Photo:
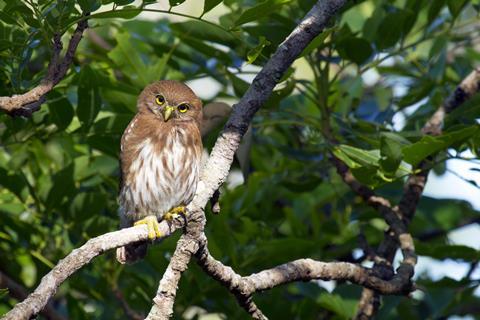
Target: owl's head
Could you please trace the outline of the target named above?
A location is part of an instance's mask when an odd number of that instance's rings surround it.
[[[199,126],[202,119],[202,102],[188,86],[180,82],[171,80],[161,80],[148,85],[141,93],[138,99],[137,108],[140,113],[150,113],[165,122],[170,121],[176,122],[195,121]]]

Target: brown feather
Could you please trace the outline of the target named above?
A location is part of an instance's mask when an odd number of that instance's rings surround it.
[[[148,215],[156,215],[159,220],[163,218],[164,214],[176,206],[186,205],[192,200],[198,181],[203,147],[201,139],[200,130],[202,119],[202,103],[189,87],[180,82],[174,81],[160,81],[147,86],[139,96],[137,104],[138,112],[126,128],[121,140],[120,165],[121,163],[120,207],[121,227],[131,226],[134,222]],[[117,257],[122,263],[134,261],[147,252],[138,245],[132,245],[119,249]],[[176,106],[182,103],[187,103],[190,107],[187,112],[181,113],[176,109],[171,119],[164,121],[162,109],[168,106]],[[166,101],[164,105],[157,105],[155,96],[162,94]]]

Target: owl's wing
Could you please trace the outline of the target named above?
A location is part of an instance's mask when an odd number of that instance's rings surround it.
[[[119,190],[121,191],[124,183],[124,179],[126,175],[132,160],[131,147],[130,148],[132,137],[136,136],[135,135],[135,127],[137,124],[139,116],[138,117],[138,113],[130,122],[124,131],[121,139],[120,148],[119,167],[120,165],[120,177]]]

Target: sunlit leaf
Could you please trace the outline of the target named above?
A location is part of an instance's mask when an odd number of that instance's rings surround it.
[[[415,166],[421,161],[427,157],[441,150],[447,149],[447,148],[456,143],[462,142],[476,134],[480,131],[478,126],[473,126],[449,132],[437,137],[427,136],[424,137],[419,141],[415,143],[404,147],[402,151],[405,161]]]

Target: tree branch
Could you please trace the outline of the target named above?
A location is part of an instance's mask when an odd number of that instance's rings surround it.
[[[466,77],[449,97],[444,102],[429,119],[421,130],[423,134],[430,135],[438,135],[442,133],[442,127],[444,119],[446,115],[459,107],[476,93],[480,91],[480,69],[475,69]],[[424,161],[417,165],[420,173],[409,177],[405,185],[402,197],[398,205],[395,210],[407,225],[412,220],[426,184],[428,175],[430,170],[427,162]],[[359,304],[356,319],[371,319],[376,313],[380,305],[380,301],[379,292],[375,292],[370,289],[364,289]],[[379,247],[379,256],[387,260],[391,266],[398,245],[393,237],[385,237]],[[378,270],[384,267],[383,265],[375,264],[374,269]]]
[[[340,159],[335,156],[332,151],[330,154],[330,161],[335,167],[342,180],[358,195],[362,198],[364,202],[380,213],[391,229],[386,233],[385,237],[388,241],[380,246],[379,251],[383,254],[374,254],[375,268],[375,274],[384,279],[389,279],[393,276],[392,263],[397,246],[400,245],[403,257],[403,260],[397,272],[408,276],[403,278],[409,285],[414,274],[414,268],[417,261],[417,257],[415,253],[413,240],[408,231],[407,225],[397,210],[393,208],[389,200],[376,194],[372,189],[362,184],[355,178],[346,164]],[[338,144],[330,125],[329,118],[329,113],[327,108],[323,108],[322,119],[322,133],[326,140],[333,144]],[[393,247],[394,249],[393,254],[390,253]]]
[[[34,112],[39,110],[41,105],[45,102],[47,93],[51,91],[65,76],[73,60],[74,55],[84,31],[88,26],[88,19],[89,13],[84,14],[85,19],[81,20],[73,33],[68,45],[64,58],[60,60],[60,54],[63,47],[60,34],[55,34],[53,39],[52,48],[53,54],[48,67],[46,76],[42,80],[39,85],[24,94],[16,95],[9,97],[0,97],[0,109],[13,116],[19,116],[30,117]]]
[[[161,320],[170,318],[173,314],[173,307],[179,282],[183,273],[188,267],[191,257],[198,249],[206,220],[202,209],[192,212],[186,227],[186,231],[181,237],[177,243],[176,249],[164,274],[159,284],[156,296],[153,300],[153,305],[146,319],[149,320]]]
[[[167,302],[155,299],[149,318],[164,319],[169,317],[173,312],[173,299],[176,293],[176,287],[182,273],[186,268],[192,254],[196,252],[200,246],[202,239],[205,217],[203,209],[216,190],[223,184],[227,177],[233,160],[234,154],[255,113],[269,97],[275,86],[293,62],[310,42],[324,29],[330,19],[345,4],[347,0],[319,0],[312,8],[302,21],[279,47],[255,78],[246,93],[234,107],[232,114],[216,142],[202,175],[194,198],[187,208],[189,213],[186,233],[182,237],[178,244],[174,255],[161,281],[157,295],[161,299],[167,296]],[[77,270],[105,251],[137,241],[145,241],[147,237],[147,228],[143,226],[138,226],[110,233],[94,238],[59,262],[42,280],[39,286],[24,302],[17,304],[3,319],[27,319],[39,312],[45,305],[61,283]],[[173,232],[162,222],[162,232],[167,235]],[[50,65],[57,65],[56,57]],[[246,301],[247,305],[254,306]]]
[[[74,250],[57,264],[48,274],[43,277],[40,283],[33,293],[7,313],[2,319],[7,320],[29,319],[40,312],[56,292],[57,288],[70,276],[88,263],[97,256],[109,250],[136,242],[148,240],[148,230],[145,224],[112,232],[90,239],[82,246]],[[171,226],[165,221],[160,224],[160,231],[166,238],[170,235],[183,224],[183,219],[176,219]]]
[[[228,176],[235,152],[238,148],[241,140],[255,114],[269,97],[275,86],[293,62],[313,39],[324,29],[328,22],[346,2],[346,0],[332,0],[324,1],[320,0],[315,4],[302,21],[280,45],[272,56],[253,80],[252,84],[237,104],[233,106],[233,110],[224,128],[217,139],[207,162],[197,189],[197,193],[187,209],[190,214],[188,220],[186,236],[190,236],[196,243],[194,251],[186,250],[189,254],[180,254],[182,249],[177,245],[178,255],[174,255],[160,283],[151,313],[151,319],[167,319],[173,312],[173,300],[171,299],[162,304],[157,297],[175,297],[177,285],[182,272],[186,269],[192,253],[196,252],[200,246],[201,236],[203,232],[205,218],[203,210],[208,201],[225,181]],[[201,221],[190,229],[192,215]],[[189,241],[188,246],[194,246]]]
[[[401,271],[394,276],[388,282],[375,275],[372,269],[366,268],[353,263],[343,262],[322,262],[309,259],[299,259],[256,273],[243,277],[238,274],[230,267],[226,266],[211,256],[205,243],[196,254],[197,262],[207,274],[218,281],[236,296],[239,303],[251,298],[254,293],[269,290],[275,287],[297,281],[326,280],[347,280],[351,282],[377,291],[388,295],[403,294],[407,294],[413,290],[409,274]]]

